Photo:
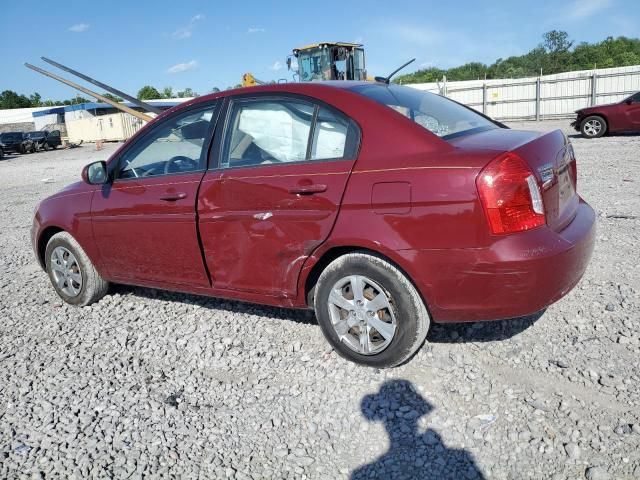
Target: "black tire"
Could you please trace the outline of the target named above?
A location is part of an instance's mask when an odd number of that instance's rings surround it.
[[[49,149],[49,146],[47,142],[46,141],[43,145],[43,149],[46,151],[50,150]]]
[[[35,145],[36,144],[34,144],[31,149],[31,153],[36,153],[37,149]]]
[[[580,129],[582,136],[589,139],[602,137],[606,133],[608,126],[606,120],[602,117],[597,115],[593,115],[587,117],[581,122]]]
[[[51,237],[47,244],[44,259],[47,271],[52,284],[57,294],[67,303],[78,306],[85,306],[96,302],[104,296],[107,292],[109,284],[99,274],[84,251],[75,239],[68,232],[60,232]],[[58,285],[55,279],[52,264],[52,256],[56,247],[62,247],[72,253],[77,261],[82,280],[82,284],[77,295],[70,295],[64,292]]]
[[[52,149],[55,149],[53,150],[57,149],[58,145],[59,144],[55,144],[52,146]]]
[[[430,324],[430,317],[426,307],[414,285],[398,268],[380,257],[365,252],[356,252],[339,257],[327,266],[320,276],[315,289],[314,304],[317,319],[325,337],[339,355],[356,363],[378,368],[385,368],[397,366],[409,360],[424,343]],[[332,322],[329,304],[329,296],[334,286],[344,278],[353,274],[365,277],[376,283],[386,294],[396,319],[395,331],[387,346],[378,353],[366,354],[357,352],[341,340]]]

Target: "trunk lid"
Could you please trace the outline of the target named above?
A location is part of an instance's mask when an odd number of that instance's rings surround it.
[[[483,149],[496,151],[496,154],[509,151],[518,155],[528,164],[537,180],[543,200],[547,225],[556,231],[560,230],[570,223],[576,213],[579,201],[576,191],[577,170],[574,152],[566,136],[559,130],[552,131],[547,133],[501,129],[494,129],[460,137],[448,141],[457,148],[472,149]]]

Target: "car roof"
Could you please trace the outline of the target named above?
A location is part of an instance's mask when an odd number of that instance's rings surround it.
[[[326,93],[326,89],[334,89],[337,91],[349,91],[359,86],[380,86],[380,88],[387,88],[386,84],[378,82],[356,81],[314,81],[312,82],[295,82],[267,84],[248,87],[241,87],[222,91],[200,96],[178,105],[163,112],[159,117],[163,117],[172,112],[178,111],[213,100],[230,96],[243,95],[249,95],[252,93],[288,93],[313,96],[321,91]]]

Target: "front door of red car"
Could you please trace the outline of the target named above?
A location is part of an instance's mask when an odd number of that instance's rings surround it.
[[[327,238],[336,220],[341,200],[359,146],[359,131],[353,122],[335,110],[295,97],[236,98],[230,102],[224,136],[221,140],[217,167],[207,173],[201,187],[198,206],[202,243],[214,288],[287,298],[295,295],[298,276],[305,259]]]
[[[206,287],[210,285],[202,259],[197,232],[195,205],[198,188],[206,167],[207,150],[211,140],[212,123],[218,108],[214,103],[177,114],[164,120],[141,138],[135,140],[110,166],[113,181],[94,194],[92,206],[93,231],[103,262],[111,277],[117,280],[146,283],[163,283]]]
[[[628,129],[640,130],[640,91],[625,101],[622,106],[623,112],[625,116]]]

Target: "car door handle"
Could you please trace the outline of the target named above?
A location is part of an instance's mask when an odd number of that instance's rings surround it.
[[[309,185],[301,185],[289,188],[289,193],[294,194],[303,195],[307,195],[324,192],[327,190],[327,185],[323,184],[313,184]]]
[[[177,192],[175,193],[167,193],[161,196],[160,197],[161,200],[166,201],[175,201],[183,199],[187,197],[187,194],[183,192]]]

